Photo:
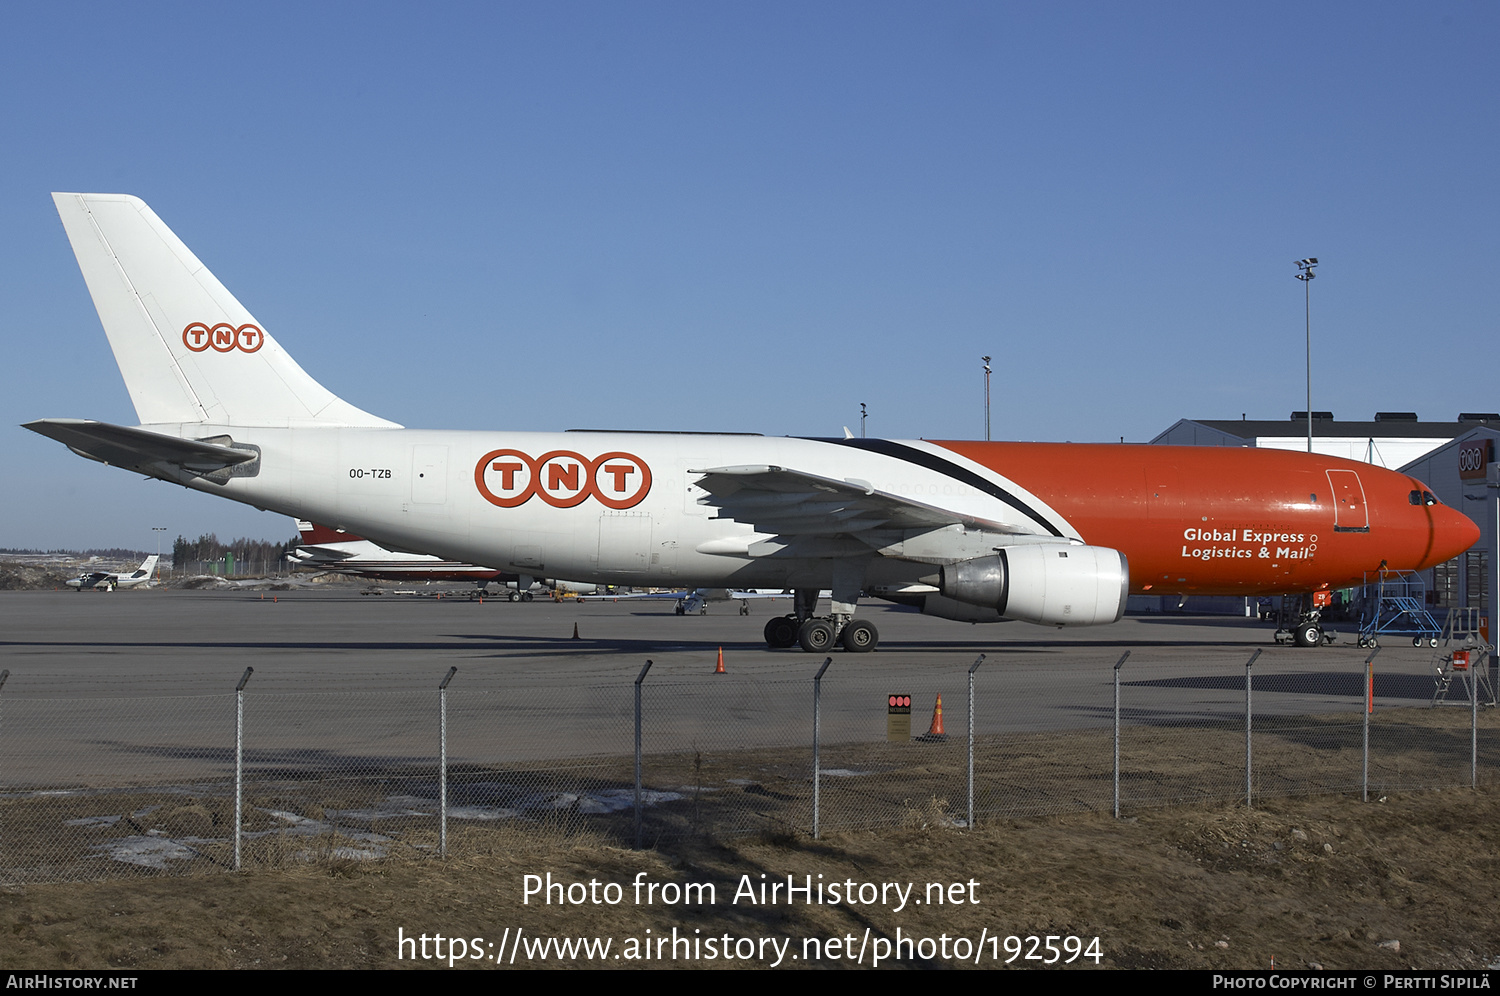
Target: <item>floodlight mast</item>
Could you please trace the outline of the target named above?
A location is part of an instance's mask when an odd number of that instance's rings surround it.
[[[1313,414],[1311,400],[1311,362],[1310,339],[1310,283],[1315,277],[1314,269],[1318,264],[1318,258],[1306,258],[1294,262],[1299,270],[1295,277],[1303,282],[1305,291],[1306,353],[1306,411],[1308,435],[1307,450],[1310,454],[1313,449]]]
[[[990,400],[991,356],[986,355],[981,357],[984,365],[984,401],[985,423],[985,441],[991,441]]]

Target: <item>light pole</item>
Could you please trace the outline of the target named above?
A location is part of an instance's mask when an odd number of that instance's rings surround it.
[[[984,401],[985,423],[985,441],[991,441],[990,399],[991,356],[986,355],[981,357],[984,365]]]
[[[865,422],[868,415],[866,405],[866,403],[860,403],[861,413],[861,417],[860,421],[861,427],[861,438],[866,438],[866,433]]]
[[[158,580],[160,576],[160,569],[159,562],[162,533],[165,533],[167,527],[151,527],[152,531],[156,534],[156,551],[157,557],[156,572]]]
[[[1308,437],[1307,451],[1311,454],[1313,447],[1313,415],[1311,403],[1311,365],[1310,342],[1310,283],[1315,277],[1314,269],[1318,264],[1317,258],[1307,258],[1294,262],[1299,271],[1295,277],[1304,283],[1305,295],[1306,343],[1307,392],[1306,403],[1307,407]]]

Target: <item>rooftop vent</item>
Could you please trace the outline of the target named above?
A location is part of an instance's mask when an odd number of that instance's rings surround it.
[[[1376,422],[1419,422],[1417,413],[1413,412],[1376,412],[1374,417]]]
[[[1460,413],[1458,417],[1458,422],[1500,422],[1500,413]]]
[[[1315,421],[1334,421],[1334,416],[1331,411],[1312,411],[1312,419]],[[1306,422],[1308,419],[1308,414],[1306,410],[1292,412],[1290,417],[1292,421]]]

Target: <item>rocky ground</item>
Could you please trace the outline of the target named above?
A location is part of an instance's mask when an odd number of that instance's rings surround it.
[[[635,853],[595,839],[484,835],[482,848],[457,836],[449,860],[319,861],[268,871],[23,887],[0,892],[0,968],[366,968],[447,966],[398,937],[465,938],[459,966],[508,959],[517,935],[537,944],[550,936],[611,941],[607,955],[519,949],[516,966],[764,967],[773,964],[855,968],[882,953],[893,967],[1042,967],[1050,934],[1060,962],[1107,968],[1483,968],[1500,957],[1493,926],[1500,918],[1495,891],[1500,792],[1451,790],[1388,797],[1367,803],[1343,796],[1276,800],[1254,809],[1232,806],[1140,810],[1119,821],[1100,814],[997,822],[966,831],[914,816],[904,828],[823,839],[760,837],[686,843]],[[914,886],[904,907],[890,891],[870,903],[752,903],[736,891],[786,879]],[[528,874],[577,885],[571,904],[560,891],[551,905],[525,895]],[[714,902],[668,902],[673,884],[714,885]],[[699,943],[644,961],[645,940],[673,937]],[[737,958],[709,957],[703,940],[726,938]],[[653,901],[633,902],[636,879],[662,886]],[[619,883],[619,903],[588,897]]]

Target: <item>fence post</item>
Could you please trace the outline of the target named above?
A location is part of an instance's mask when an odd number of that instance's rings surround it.
[[[1261,654],[1261,650],[1256,650],[1245,664],[1245,795],[1247,809],[1252,807],[1252,741],[1251,737],[1252,725],[1252,690],[1251,667]]]
[[[648,658],[634,683],[635,727],[634,750],[634,811],[635,847],[638,851],[642,845],[643,820],[642,799],[642,684],[654,662]]]
[[[813,727],[813,794],[812,837],[818,840],[820,831],[820,778],[821,774],[820,751],[820,685],[823,675],[831,664],[832,658],[827,656],[814,678]]]
[[[440,697],[440,824],[440,857],[447,858],[448,780],[446,692],[449,683],[457,672],[457,666],[451,666],[449,672],[442,680],[439,687]]]
[[[1366,674],[1365,704],[1363,720],[1362,764],[1362,802],[1368,802],[1369,725],[1370,717],[1373,712],[1373,661],[1381,650],[1377,646],[1365,660]]]
[[[1120,703],[1120,672],[1123,665],[1131,654],[1131,651],[1126,651],[1119,659],[1114,666],[1114,727],[1113,750],[1113,812],[1116,819],[1120,818],[1120,750],[1121,728]]]
[[[244,689],[253,672],[253,667],[247,667],[236,687],[235,781],[234,798],[234,871],[241,871],[242,831],[243,750],[243,695]]]
[[[0,690],[3,690],[3,686],[8,678],[10,673],[8,669],[0,670]]]
[[[1479,688],[1477,662],[1470,664],[1467,679],[1470,688],[1471,706],[1471,788],[1477,788],[1477,724]]]
[[[972,829],[975,823],[974,800],[974,714],[975,710],[974,689],[974,674],[986,658],[986,654],[980,654],[968,670],[968,746],[967,769],[967,827]]]

